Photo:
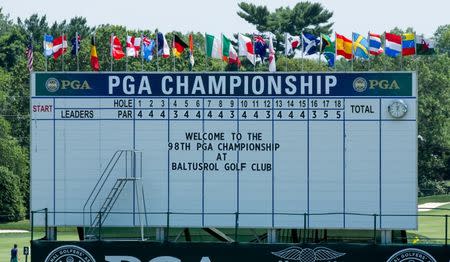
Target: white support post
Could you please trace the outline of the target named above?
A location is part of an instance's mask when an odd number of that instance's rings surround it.
[[[277,235],[277,229],[271,228],[273,229],[268,229],[267,233],[267,237],[268,243],[276,243],[278,242]]]
[[[381,230],[381,244],[385,245],[388,244],[392,244],[392,231],[390,230]]]

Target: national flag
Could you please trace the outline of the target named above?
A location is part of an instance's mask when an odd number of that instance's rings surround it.
[[[255,35],[254,38],[254,46],[255,54],[261,58],[261,61],[263,61],[266,55],[267,44],[266,43],[264,39],[261,35]]]
[[[353,55],[352,54],[352,41],[344,36],[336,33],[336,54],[339,55],[340,55],[347,59],[352,59]]]
[[[327,52],[334,53],[335,53],[335,45],[334,43],[328,35],[322,34],[321,33],[321,37],[320,52],[323,53]]]
[[[402,35],[402,55],[405,56],[415,55],[416,52],[415,47],[415,34],[413,33],[406,33]]]
[[[320,52],[323,53],[323,54],[327,60],[329,68],[334,66],[335,58],[335,44],[328,35],[322,34],[321,35],[321,45]]]
[[[163,57],[164,58],[169,58],[170,56],[170,49],[165,37],[163,33],[159,32],[158,33],[158,38],[157,36],[158,43],[157,41],[158,47],[158,55]]]
[[[191,33],[189,36],[189,58],[190,66],[193,67],[195,62],[193,53],[194,51],[194,43],[193,36]]]
[[[128,36],[127,34],[126,47],[126,53],[127,57],[139,57],[139,53],[141,48],[141,37]]]
[[[240,64],[241,66],[241,62],[240,60],[238,54],[234,48],[233,45],[230,45],[228,61],[229,64],[237,64],[239,68]]]
[[[422,36],[417,36],[416,39],[416,51],[417,55],[430,55],[435,53],[435,44],[433,40],[431,39],[427,39]]]
[[[71,54],[77,56],[81,47],[80,45],[81,39],[80,34],[79,36],[77,32],[76,37],[75,37],[71,39],[71,43],[72,47]],[[76,39],[78,40],[75,40]]]
[[[52,55],[53,53],[53,36],[49,35],[45,34],[47,35],[44,35],[43,45],[44,49],[44,56],[48,57]]]
[[[285,36],[285,54],[286,56],[292,53],[294,53],[295,49],[297,49],[300,45],[301,41],[300,36],[293,36],[288,33],[286,33]]]
[[[123,49],[119,38],[118,37],[113,35],[111,42],[112,48],[112,56],[115,60],[119,60],[123,58],[125,56],[125,52],[124,54]]]
[[[33,54],[33,50],[32,37],[30,36],[25,53],[27,58],[27,67],[30,73],[31,72],[33,71],[33,60],[34,62]]]
[[[275,52],[273,44],[272,35],[270,35],[269,38],[269,71],[272,72],[276,72],[276,67]]]
[[[179,57],[180,57],[185,48],[189,47],[188,46],[178,35],[174,35],[172,50],[174,56]]]
[[[224,61],[228,61],[230,54],[231,40],[226,37],[226,36],[222,34],[222,58]]]
[[[53,56],[55,60],[60,56],[67,52],[67,40],[65,35],[63,35],[58,37],[53,40]]]
[[[356,57],[360,57],[365,59],[369,59],[368,43],[367,39],[358,33],[353,33],[352,36],[353,43],[352,45],[353,51],[353,55]]]
[[[369,31],[369,53],[374,56],[375,56],[379,55],[383,53],[383,50],[381,46],[381,37],[379,34],[371,33]]]
[[[156,43],[154,39],[149,39],[149,38],[144,36],[142,41],[143,41],[143,48],[142,52],[144,60],[149,61],[151,61],[153,58],[153,53],[155,46]]]
[[[320,40],[315,36],[311,34],[307,33],[302,33],[302,38],[303,50],[302,48],[303,53],[307,55],[311,55],[317,53],[319,44],[320,44]]]
[[[389,33],[385,33],[385,54],[388,56],[392,57],[396,57],[400,55],[402,51],[402,39],[400,35],[393,34]]]
[[[222,47],[220,39],[212,35],[206,34],[205,33],[206,49],[206,56],[211,58],[222,59]]]
[[[95,36],[92,36],[91,39],[90,59],[91,67],[93,71],[99,71],[99,62],[96,47]]]
[[[323,54],[327,60],[328,64],[329,67],[333,67],[335,63],[335,53],[326,52],[324,53]]]
[[[249,61],[254,65],[255,65],[255,58],[256,58],[253,46],[253,44],[250,38],[241,34],[238,35],[239,57],[240,56],[246,56]]]

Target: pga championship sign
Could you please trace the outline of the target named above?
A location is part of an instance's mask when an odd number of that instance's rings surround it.
[[[196,227],[234,227],[238,218],[239,227],[262,228],[302,228],[305,224],[311,228],[343,228],[372,229],[374,225],[373,213],[377,215],[376,227],[380,229],[415,229],[417,206],[417,77],[414,72],[288,73],[168,73],[156,72],[135,73],[125,72],[81,73],[73,72],[49,73],[32,73],[31,84],[31,163],[32,211],[47,207],[50,212],[49,225],[92,225],[92,219],[86,219],[84,212],[103,212],[108,215],[103,224],[113,226],[132,226],[144,222],[148,226]],[[117,157],[124,150],[139,154],[138,158]],[[128,184],[130,172],[140,175]]]

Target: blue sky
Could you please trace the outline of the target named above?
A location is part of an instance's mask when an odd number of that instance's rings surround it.
[[[239,17],[236,13],[238,11],[237,0],[177,0],[163,1],[147,0],[121,1],[119,5],[116,1],[96,0],[59,1],[49,0],[41,0],[37,1],[29,0],[2,0],[1,6],[4,13],[9,13],[12,18],[27,17],[34,13],[45,14],[50,22],[68,19],[76,15],[86,17],[90,26],[107,23],[124,25],[131,29],[151,29],[158,28],[162,31],[170,31],[175,30],[183,32],[196,31],[217,34],[223,33],[228,34],[239,32],[254,32],[256,28]],[[439,25],[450,24],[450,1],[446,0],[409,1],[401,0],[376,0],[368,1],[346,0],[312,0],[312,2],[321,2],[325,8],[334,12],[332,19],[335,23],[334,30],[349,37],[353,31],[365,34],[369,30],[380,34],[397,26],[401,28],[413,27],[417,33],[431,36]],[[270,10],[283,6],[292,6],[299,1],[287,0],[255,0],[250,2],[260,5],[267,5]]]

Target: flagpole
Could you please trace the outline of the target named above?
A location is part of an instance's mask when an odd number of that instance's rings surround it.
[[[355,58],[354,51],[354,47],[353,34],[354,34],[352,31],[352,40],[351,51],[352,55],[351,60],[351,70],[353,73],[354,69],[353,71],[354,56]]]
[[[253,59],[254,59],[253,63],[254,61],[253,65],[254,73],[256,70],[256,56],[255,43],[254,38],[255,34],[253,32],[252,35],[252,43],[254,55]]]
[[[111,33],[110,44],[110,71],[113,71],[113,43],[114,33]]]
[[[126,64],[126,70],[124,71],[128,71],[128,51],[127,53],[128,46],[127,48],[128,40],[128,33],[126,29],[126,37],[125,41],[126,39],[125,43],[126,51],[125,49]]]
[[[303,30],[301,30],[301,38],[300,36],[301,42],[301,47],[302,51],[301,60],[301,71],[304,71],[304,67],[303,63],[304,57],[304,47],[303,34]]]
[[[62,41],[61,45],[62,43],[61,50],[62,50],[61,57],[61,61],[62,71],[64,71],[64,31],[61,36],[62,40]]]
[[[173,51],[175,43],[175,34],[173,34],[172,49],[173,65],[173,69],[174,73],[176,69],[176,64],[174,51]]]
[[[288,35],[286,34],[288,34],[286,31],[285,36],[285,60],[286,58],[285,66],[285,70],[287,73],[288,69]]]
[[[320,67],[321,58],[322,50],[322,36],[320,33],[319,37],[320,41],[320,45],[318,59],[318,63]]]
[[[370,60],[371,57],[370,54],[371,56],[370,51],[370,31],[368,31],[368,38],[367,36],[369,50],[367,51],[369,52],[368,55],[368,71],[370,71],[370,63],[371,65]]]
[[[144,38],[142,32],[141,34],[141,41],[140,45],[141,59],[141,71],[144,71],[144,59],[143,40]]]
[[[223,33],[221,33],[221,35],[220,42],[221,46],[220,50],[222,51],[222,57],[221,59],[222,71],[225,71],[225,68],[226,64],[224,63],[223,56],[224,58],[223,53],[224,53],[223,46]]]
[[[159,48],[158,45],[159,47],[158,43],[159,41],[158,34],[159,34],[158,29],[155,29],[156,48],[156,68],[158,72],[159,70]]]
[[[43,45],[44,49],[45,63],[45,71],[48,71],[48,57],[45,53],[46,49],[46,43],[45,36],[46,38],[46,33],[44,33]]]
[[[76,36],[75,40],[76,46],[76,57],[77,67],[77,71],[79,71],[79,58],[78,54],[79,56],[78,51],[79,47],[78,36],[78,32],[76,32]]]
[[[401,45],[400,58],[400,70],[403,70],[403,34],[400,34],[401,38],[401,43],[400,47]]]
[[[204,36],[205,47],[204,45],[205,49],[205,71],[209,71],[208,59],[207,48],[207,35],[205,31],[205,38]]]
[[[337,55],[337,34],[335,31],[335,52],[334,61],[334,65],[333,65],[334,67],[334,71],[336,71],[337,67],[336,69]]]

